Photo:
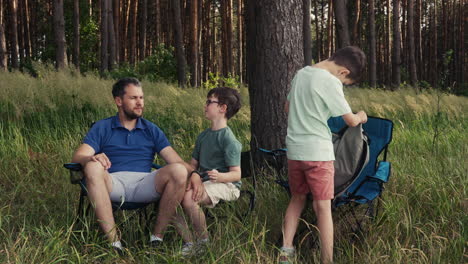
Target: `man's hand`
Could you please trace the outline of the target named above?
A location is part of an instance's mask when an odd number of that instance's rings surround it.
[[[209,177],[211,182],[215,182],[213,183],[219,182],[220,178],[220,176],[219,172],[215,169],[214,169],[210,171],[207,171]]]
[[[193,173],[190,178],[190,182],[187,187],[186,190],[187,191],[191,189],[193,189],[192,195],[192,199],[197,202],[201,200],[205,191],[205,188],[200,176],[196,173]]]
[[[93,161],[101,163],[105,170],[107,170],[111,167],[111,163],[109,159],[104,152],[99,154],[95,155],[91,157],[90,161]]]

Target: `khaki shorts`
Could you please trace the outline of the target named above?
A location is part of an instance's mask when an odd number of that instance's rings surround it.
[[[110,198],[112,202],[128,202],[147,203],[151,202],[156,201],[160,198],[160,194],[156,191],[155,180],[158,170],[155,170],[149,173],[145,172],[136,172],[122,171],[118,172],[110,173],[112,180],[112,191],[110,194]]]
[[[205,190],[207,194],[211,201],[211,205],[207,205],[204,207],[212,208],[216,206],[219,202],[220,200],[229,201],[233,201],[238,199],[240,195],[240,190],[232,183],[214,183],[210,181],[205,181],[204,184]]]

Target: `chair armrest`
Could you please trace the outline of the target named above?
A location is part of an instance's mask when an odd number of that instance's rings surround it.
[[[371,179],[381,181],[379,182],[387,183],[391,172],[391,163],[387,161],[380,161],[378,164],[377,170],[375,174],[372,176],[370,176]]]
[[[65,163],[63,166],[70,171],[70,182],[73,184],[79,184],[83,178],[84,178],[82,165],[79,163]]]
[[[155,169],[159,169],[163,167],[162,166],[158,164],[154,163],[153,162],[151,167]]]

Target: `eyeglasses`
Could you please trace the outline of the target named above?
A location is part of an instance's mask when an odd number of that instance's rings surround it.
[[[213,103],[219,103],[219,101],[213,101],[209,99],[207,100],[206,101],[206,105],[208,106]]]

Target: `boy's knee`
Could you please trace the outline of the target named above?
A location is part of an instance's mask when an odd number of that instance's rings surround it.
[[[301,203],[306,201],[307,197],[307,195],[306,194],[302,194],[292,193],[291,197],[291,201],[296,202],[301,202]]]
[[[314,200],[313,203],[313,207],[315,212],[318,213],[324,213],[331,212],[331,201],[329,200]]]
[[[182,207],[185,208],[191,208],[197,205],[197,202],[192,199],[192,196],[193,192],[191,191],[187,192],[186,192],[182,201]]]

